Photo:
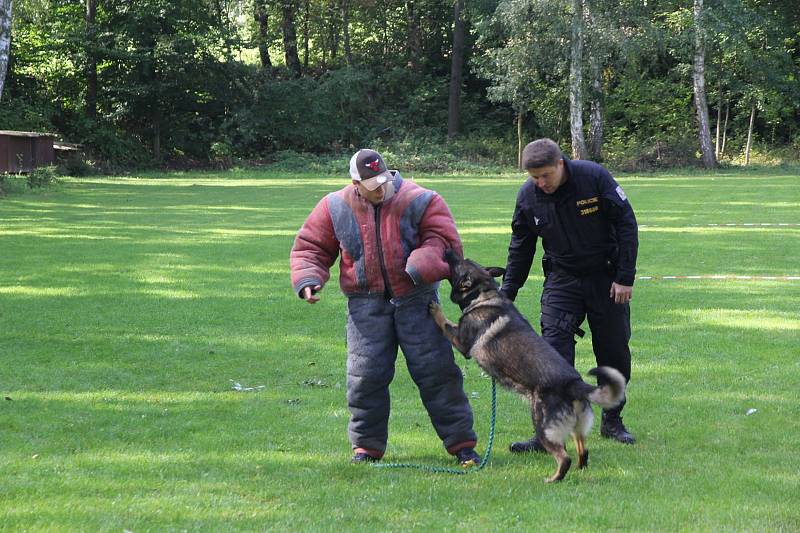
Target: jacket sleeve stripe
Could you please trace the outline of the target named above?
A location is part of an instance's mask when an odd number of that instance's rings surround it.
[[[418,242],[419,224],[424,214],[434,195],[433,191],[426,191],[409,203],[401,218],[400,225],[401,239],[405,259],[409,256],[412,250],[416,249]]]
[[[364,247],[358,223],[352,209],[340,195],[331,195],[328,205],[336,236],[342,247],[351,257],[354,263],[354,269],[358,285],[366,291],[368,284],[365,264]]]

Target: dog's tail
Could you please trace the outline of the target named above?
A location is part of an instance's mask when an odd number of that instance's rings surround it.
[[[596,377],[598,384],[586,397],[590,401],[606,409],[610,409],[616,407],[625,399],[626,381],[623,375],[616,369],[606,366],[601,366],[590,370],[588,374]]]

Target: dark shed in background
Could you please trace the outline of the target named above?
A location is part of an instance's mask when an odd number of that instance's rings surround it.
[[[11,173],[28,172],[38,167],[53,164],[54,158],[53,135],[45,133],[12,131],[0,130],[0,173]]]

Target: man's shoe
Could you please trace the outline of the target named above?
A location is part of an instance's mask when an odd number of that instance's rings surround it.
[[[539,440],[535,434],[532,438],[526,441],[514,442],[510,445],[509,449],[511,453],[545,452],[546,450]]]
[[[351,459],[351,463],[357,464],[364,463],[374,463],[379,461],[380,459],[370,455],[364,452],[355,453]]]
[[[617,411],[611,410],[613,411],[603,411],[602,416],[601,431],[601,436],[626,444],[635,444],[635,437],[627,430],[623,423],[622,418]]]
[[[468,448],[463,448],[456,452],[456,457],[462,467],[468,468],[472,466],[476,466],[480,464],[481,460],[480,456],[476,453],[474,449],[467,447]]]

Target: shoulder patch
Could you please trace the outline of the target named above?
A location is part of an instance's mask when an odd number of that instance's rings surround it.
[[[627,197],[624,191],[621,186],[617,186],[615,190],[618,195],[622,201],[626,201]]]

